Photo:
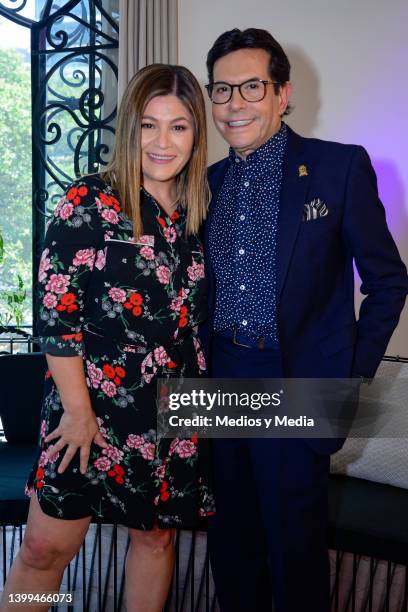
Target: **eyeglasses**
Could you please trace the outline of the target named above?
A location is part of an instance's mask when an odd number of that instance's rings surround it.
[[[274,84],[279,85],[282,83],[276,81],[256,79],[252,79],[239,84],[232,84],[221,82],[210,83],[205,86],[207,90],[209,97],[214,104],[225,104],[231,100],[234,88],[238,88],[241,96],[246,102],[257,102],[262,100],[266,94],[266,84]]]

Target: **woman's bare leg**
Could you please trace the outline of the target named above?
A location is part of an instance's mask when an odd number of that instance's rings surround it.
[[[75,520],[68,520],[56,519],[43,513],[35,494],[31,498],[26,530],[21,548],[8,575],[0,605],[0,612],[9,611],[8,595],[24,592],[35,593],[42,593],[48,591],[58,591],[65,568],[80,548],[87,531],[91,517]],[[21,610],[27,609],[31,612],[44,611],[45,605],[31,605],[27,607],[20,607]]]
[[[129,529],[130,545],[126,560],[126,602],[128,612],[162,612],[168,592],[172,576],[174,563],[174,529],[160,529],[156,527],[148,531]]]

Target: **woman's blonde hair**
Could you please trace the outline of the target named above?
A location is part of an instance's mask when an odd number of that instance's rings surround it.
[[[140,204],[140,190],[142,183],[141,156],[141,127],[144,110],[151,99],[157,96],[174,95],[183,103],[193,118],[194,142],[191,158],[177,178],[177,197],[179,202],[187,211],[186,235],[196,234],[206,216],[209,197],[209,190],[207,180],[207,136],[205,106],[202,91],[194,75],[186,68],[182,66],[159,64],[152,64],[138,71],[128,84],[119,109],[114,148],[111,161],[102,173],[102,178],[118,191],[122,208],[133,222],[135,237],[139,237],[143,232]]]

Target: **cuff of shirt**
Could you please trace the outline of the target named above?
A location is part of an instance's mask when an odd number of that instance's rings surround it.
[[[76,333],[74,334],[69,334],[58,336],[39,337],[38,342],[42,352],[55,356],[82,356],[85,354],[85,350],[82,333]]]

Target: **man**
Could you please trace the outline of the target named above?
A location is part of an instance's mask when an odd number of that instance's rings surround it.
[[[205,230],[210,313],[206,344],[213,378],[329,377],[373,377],[399,319],[407,292],[407,272],[387,227],[383,206],[378,198],[375,173],[363,147],[302,138],[283,123],[291,91],[289,61],[281,46],[268,32],[259,29],[233,30],[220,35],[207,55],[209,93],[215,125],[230,146],[229,156],[208,170],[213,197]],[[327,612],[329,608],[329,572],[327,542],[327,486],[330,453],[340,449],[343,440],[257,439],[214,440],[217,513],[209,527],[210,556],[221,612],[255,612],[271,609],[271,587],[277,612]],[[354,314],[353,258],[363,281],[361,289],[365,296],[357,323]]]

